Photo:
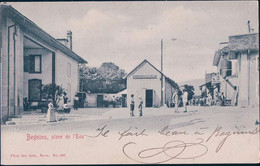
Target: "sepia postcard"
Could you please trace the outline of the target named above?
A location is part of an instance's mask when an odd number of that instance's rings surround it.
[[[260,163],[259,126],[259,32],[258,1],[107,1],[99,2],[0,2],[0,62],[1,146],[1,164],[6,165],[98,164],[191,164],[214,163]]]

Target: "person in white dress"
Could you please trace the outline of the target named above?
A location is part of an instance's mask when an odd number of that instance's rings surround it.
[[[176,91],[173,93],[172,98],[173,103],[174,101],[175,112],[179,113],[178,112],[178,104],[179,106],[178,98],[178,92],[179,92],[177,88]]]
[[[48,104],[47,118],[47,122],[56,122],[57,121],[55,113],[55,109],[54,109],[52,101]]]

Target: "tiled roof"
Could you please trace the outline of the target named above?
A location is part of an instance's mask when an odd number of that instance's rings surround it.
[[[231,51],[235,51],[252,50],[259,50],[259,33],[251,33],[253,34],[248,34],[232,36],[229,36],[229,42],[228,46],[230,50]]]

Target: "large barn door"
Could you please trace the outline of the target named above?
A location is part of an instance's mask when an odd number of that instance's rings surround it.
[[[29,93],[29,101],[32,102],[36,102],[40,101],[41,97],[41,86],[42,80],[38,79],[31,79],[33,80],[29,80],[29,89],[28,87]]]

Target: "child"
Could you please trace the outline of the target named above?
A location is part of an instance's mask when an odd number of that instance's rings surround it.
[[[70,113],[70,109],[67,104],[64,104],[63,107],[65,113]]]
[[[139,112],[140,113],[139,116],[143,116],[142,113],[142,109],[143,101],[140,95],[139,100],[139,106],[138,104]]]
[[[131,97],[130,110],[130,116],[134,116],[134,95],[132,93]]]

